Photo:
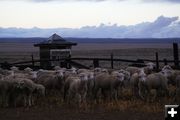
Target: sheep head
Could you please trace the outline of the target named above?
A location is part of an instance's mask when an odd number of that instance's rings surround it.
[[[30,72],[34,71],[30,68],[28,67],[23,70],[26,72]]]
[[[154,70],[154,69],[156,65],[154,63],[150,62],[148,63],[146,63],[147,68],[150,70]]]
[[[139,77],[139,81],[143,82],[147,81],[146,80],[147,75],[145,74],[144,69],[141,69],[138,75]]]
[[[123,73],[119,73],[115,75],[118,81],[122,81],[120,82],[124,81],[125,75]]]
[[[94,79],[94,75],[95,76],[93,72],[89,72],[88,76],[88,80],[89,78],[90,80]]]
[[[165,65],[162,69],[162,71],[169,70],[173,70],[170,65]]]
[[[88,80],[88,75],[85,73],[81,73],[77,76],[79,76],[81,80],[86,81]]]
[[[173,75],[173,71],[169,69],[165,69],[160,72],[167,78],[169,78]]]

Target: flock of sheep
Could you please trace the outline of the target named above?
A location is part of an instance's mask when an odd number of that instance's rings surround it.
[[[30,106],[35,105],[37,99],[43,98],[43,99],[54,91],[58,92],[60,94],[64,101],[69,103],[74,102],[80,103],[85,102],[88,100],[97,100],[100,98],[111,100],[117,100],[123,93],[123,89],[131,89],[133,97],[141,98],[142,100],[151,99],[151,91],[154,90],[157,92],[154,98],[166,96],[169,96],[169,84],[173,85],[176,89],[173,95],[174,100],[179,100],[180,94],[180,70],[174,70],[168,65],[163,67],[160,72],[154,72],[155,64],[153,63],[147,63],[145,67],[141,68],[135,67],[130,67],[130,66],[125,69],[115,70],[109,70],[104,68],[84,69],[80,69],[72,68],[70,69],[62,68],[58,66],[54,67],[54,70],[46,70],[40,69],[37,71],[33,71],[30,67],[20,71],[17,67],[11,67],[11,70],[5,70],[0,68],[0,107],[16,106],[21,100],[23,106]]]

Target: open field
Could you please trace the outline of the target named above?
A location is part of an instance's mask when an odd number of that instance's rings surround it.
[[[174,104],[172,99],[166,98],[161,99],[156,101],[152,103],[145,102],[141,100],[137,99],[133,100],[129,92],[125,92],[124,98],[122,99],[120,98],[118,102],[111,102],[109,103],[103,102],[97,105],[93,103],[84,105],[80,108],[69,106],[61,102],[60,98],[54,98],[50,100],[40,101],[38,105],[31,108],[0,108],[0,120],[25,120],[23,119],[32,120],[41,120],[39,119],[48,120],[80,120],[130,120],[164,120],[164,104]],[[131,59],[137,60],[136,59],[140,58],[155,59],[155,52],[158,52],[160,59],[173,59],[172,48],[172,44],[122,44],[118,43],[104,44],[98,44],[94,43],[88,44],[89,43],[83,44],[82,43],[77,46],[73,47],[72,56],[75,57],[105,57],[105,58],[109,57],[112,52],[116,58]],[[13,62],[27,60],[31,60],[31,54],[35,55],[35,59],[38,59],[38,48],[33,47],[33,43],[0,43],[0,62],[8,61],[9,62]],[[122,64],[124,65],[124,63],[116,63],[116,68],[121,68]],[[105,62],[99,64],[103,66],[110,65]],[[83,64],[89,64],[88,62]]]

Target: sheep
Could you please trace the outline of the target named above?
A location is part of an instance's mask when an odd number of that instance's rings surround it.
[[[111,74],[105,73],[98,74],[95,78],[94,93],[95,100],[97,98],[97,94],[99,90],[100,89],[101,89],[101,93],[104,94],[104,98],[105,97],[105,93],[104,92],[108,90],[110,93],[110,97],[111,99],[113,95],[113,91],[115,92],[114,96],[116,100],[117,98],[117,93],[119,85],[121,84],[124,79],[124,74],[116,72],[116,73]]]
[[[33,96],[34,98],[32,102],[34,105],[34,101],[37,100],[37,99],[45,96],[45,87],[43,85],[34,83],[34,87]]]
[[[170,84],[176,86],[176,78],[179,74],[180,76],[180,71],[178,70],[174,70],[168,65],[167,65],[163,67],[161,71],[161,73],[163,73],[168,79],[168,84]]]
[[[10,68],[12,71],[19,71],[19,68],[15,66],[14,66]]]
[[[125,70],[129,72],[131,76],[132,75],[135,73],[139,73],[140,69],[141,68],[135,67],[127,67]]]
[[[140,76],[138,85],[139,87],[139,94],[142,99],[144,99],[143,94],[141,93],[146,92],[147,92],[147,95],[150,95],[151,90],[154,89],[156,90],[156,93],[159,91],[160,91],[160,90],[165,92],[167,96],[169,94],[168,91],[168,81],[166,77],[167,76],[164,76],[161,72],[157,73],[149,74],[151,75],[146,76],[146,74],[142,72],[139,76]],[[154,95],[154,98],[156,98],[156,96],[157,96],[157,93],[155,97]]]
[[[32,106],[33,104],[33,93],[35,89],[35,87],[34,82],[29,79],[22,78],[18,78],[19,82],[19,88],[18,88],[20,92],[20,93],[24,98],[24,106]]]
[[[0,93],[1,101],[0,105],[4,107],[8,106],[9,105],[8,102],[9,97],[9,93],[12,88],[12,84],[13,85],[11,81],[7,80],[6,81],[3,77],[0,81]]]
[[[70,85],[74,80],[79,79],[77,76],[69,76],[65,79],[64,88],[64,95],[63,96],[65,102],[66,100],[66,96],[67,96]]]
[[[56,70],[60,70],[62,68],[60,66],[56,66],[52,69]]]
[[[88,72],[90,70],[86,69],[78,69],[77,72],[78,74]]]
[[[177,76],[175,82],[176,80],[176,88],[175,99],[174,100],[178,102],[180,102],[180,75]]]
[[[52,73],[48,74],[43,74],[37,77],[36,83],[44,85],[46,89],[46,93],[51,91],[53,90],[57,90],[61,93],[63,93],[64,81],[65,81],[64,78],[64,71],[60,70],[56,71],[55,73],[51,74]]]
[[[20,72],[16,73],[13,71],[9,71],[10,75],[8,76],[12,76],[14,78],[27,78],[32,80],[35,81],[37,77],[37,72],[36,71],[32,71],[27,73],[18,73]]]
[[[69,94],[68,98],[68,102],[71,102],[69,101],[70,99],[71,98],[78,97],[78,103],[80,104],[82,102],[86,102],[87,88],[88,90],[87,85],[88,79],[88,75],[85,73],[81,73],[77,76],[79,77],[72,77],[71,80],[70,85],[69,83],[68,96]]]
[[[151,74],[155,67],[155,64],[150,62],[148,63],[147,63],[145,67],[143,67],[145,73],[147,74]],[[135,73],[139,73],[141,68],[135,67],[127,67],[125,70],[131,73],[129,74],[131,75]]]
[[[20,81],[19,79],[15,79],[13,76],[9,75],[10,76],[5,76],[0,82],[0,91],[2,98],[2,100],[5,105],[6,106],[7,106],[11,105],[16,106],[16,99],[19,94]],[[13,101],[13,105],[12,103]]]
[[[33,71],[31,68],[28,67],[24,69],[25,74],[26,73],[29,73]]]
[[[167,70],[173,70],[170,65],[166,65],[161,69],[162,71]]]
[[[124,84],[123,82],[124,86],[124,87],[128,87],[130,81],[131,75],[130,77],[130,72],[129,72],[125,70],[121,69],[117,71],[120,73],[123,73],[124,75]]]
[[[151,74],[155,68],[156,66],[154,63],[150,62],[145,64],[147,66],[143,67],[145,73],[147,74]]]
[[[31,80],[27,78],[19,77],[15,77],[15,78],[12,76],[8,76],[10,77],[5,77],[6,81],[9,82],[11,86],[10,85],[8,89],[9,93],[9,102],[13,101],[13,105],[16,106],[16,102],[18,97],[22,97],[23,98],[24,106],[32,106],[34,104],[33,95],[34,94],[41,95],[43,96],[45,91],[45,87],[41,85],[35,83]]]
[[[91,71],[87,72],[86,73],[88,77],[87,86],[87,97],[91,99],[92,99],[93,95],[93,90],[94,86],[95,78],[94,72],[89,72]]]
[[[94,72],[96,73],[97,71],[97,73],[101,72],[102,69],[100,68],[94,68]]]
[[[138,93],[139,87],[138,88],[139,78],[139,74],[138,73],[134,73],[131,77],[130,79],[130,83],[131,89],[133,96],[138,97]]]

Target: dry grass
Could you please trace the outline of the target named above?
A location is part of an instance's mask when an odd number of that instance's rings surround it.
[[[108,112],[115,111],[132,111],[137,112],[156,113],[162,113],[164,110],[164,105],[171,104],[177,104],[179,103],[175,103],[172,96],[170,97],[162,96],[164,97],[158,97],[156,100],[152,101],[146,101],[133,97],[131,93],[130,89],[125,89],[124,91],[123,89],[123,94],[121,96],[117,101],[113,100],[104,100],[100,98],[98,101],[93,100],[89,100],[85,103],[83,103],[79,105],[75,103],[73,103],[69,104],[63,101],[62,96],[57,94],[46,96],[45,98],[41,99],[38,100],[36,104],[37,104],[36,107],[52,107],[53,109],[53,106],[60,107],[64,107],[72,109],[75,109],[82,112],[88,112],[93,111],[98,109],[102,109]],[[170,87],[170,91],[173,92],[175,91],[175,87],[171,86]]]

